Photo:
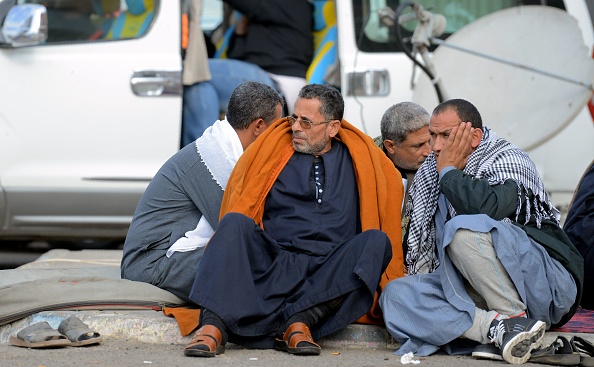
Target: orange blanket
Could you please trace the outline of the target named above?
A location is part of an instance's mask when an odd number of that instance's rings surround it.
[[[370,311],[357,321],[362,323],[383,324],[383,319],[378,303],[379,293],[390,280],[404,276],[401,227],[401,208],[403,197],[403,187],[401,175],[381,149],[376,146],[371,138],[344,120],[337,136],[347,147],[351,155],[358,185],[362,230],[379,229],[387,234],[392,244],[392,259],[380,280],[379,288],[375,295],[374,303]],[[227,212],[238,212],[250,217],[261,226],[266,196],[280,173],[294,152],[290,126],[282,118],[269,127],[257,140],[248,147],[238,161],[229,179],[222,203],[220,215],[221,219]]]
[[[162,310],[165,315],[170,317],[174,317],[176,320],[182,336],[188,335],[199,326],[200,313],[200,309],[195,308],[179,307],[164,307]]]

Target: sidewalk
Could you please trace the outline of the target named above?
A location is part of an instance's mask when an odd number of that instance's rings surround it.
[[[163,344],[175,344],[186,345],[191,339],[191,335],[182,337],[177,324],[174,318],[165,316],[161,311],[139,310],[122,311],[118,310],[107,310],[103,311],[49,311],[41,312],[4,326],[0,327],[0,343],[7,343],[10,335],[14,335],[23,328],[33,323],[47,321],[53,328],[57,328],[61,320],[69,316],[76,316],[96,330],[104,337],[111,337],[148,343]],[[396,346],[383,327],[367,325],[357,325],[353,324],[338,332],[320,340],[321,346],[331,348],[350,347],[391,348],[395,350]]]
[[[182,337],[175,319],[164,315],[161,311],[143,310],[109,310],[47,311],[40,312],[6,325],[0,327],[0,343],[7,343],[10,336],[15,334],[23,328],[33,323],[46,320],[52,327],[57,328],[62,319],[72,315],[76,316],[100,333],[104,338],[119,338],[147,343],[164,344],[178,344],[185,345],[190,341],[191,335]],[[319,341],[322,347],[330,348],[359,347],[396,349],[398,345],[391,337],[383,327],[353,324]],[[42,268],[81,267],[100,264],[119,267],[120,250],[73,251],[63,250],[53,250],[41,256],[37,261],[22,266],[28,268]],[[559,335],[572,336],[568,333],[547,332],[545,336],[545,343],[550,344]],[[575,334],[594,343],[594,334],[581,334]]]

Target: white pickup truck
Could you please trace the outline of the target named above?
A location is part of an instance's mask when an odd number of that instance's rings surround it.
[[[145,0],[146,11],[133,14],[132,1],[86,0],[0,0],[0,240],[36,239],[121,241],[125,236],[139,198],[160,166],[180,148],[182,93],[181,17],[184,1]],[[379,135],[379,121],[384,111],[395,102],[413,100],[415,82],[422,73],[401,50],[394,38],[396,33],[381,20],[386,9],[396,9],[400,2],[395,0],[325,0],[331,8],[327,16],[337,35],[332,45],[339,63],[340,85],[346,104],[345,118],[373,137]],[[582,173],[594,156],[594,126],[587,108],[581,106],[572,121],[552,138],[528,151],[535,161],[556,204],[562,208],[567,205]],[[443,39],[484,16],[502,9],[539,1],[487,0],[418,0],[425,8],[445,15],[448,22]],[[584,53],[590,56],[594,42],[591,2],[581,0],[545,1],[575,17],[583,38]],[[132,14],[139,23],[137,34],[106,37],[118,17]],[[221,18],[221,0],[205,0],[203,22],[206,34]],[[415,25],[400,29],[409,38]],[[535,132],[519,128],[518,135],[530,136]],[[497,125],[485,118],[485,124],[497,129]],[[468,86],[471,95],[481,89]],[[537,52],[526,45],[525,53]],[[499,35],[490,34],[485,43]]]

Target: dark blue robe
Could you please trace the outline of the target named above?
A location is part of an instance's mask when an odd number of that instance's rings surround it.
[[[190,297],[196,303],[218,315],[229,329],[231,342],[258,348],[272,348],[274,339],[285,331],[280,329],[292,315],[316,305],[344,295],[345,300],[338,311],[312,328],[313,339],[319,339],[353,322],[369,310],[381,275],[391,259],[391,245],[387,236],[379,230],[371,230],[361,233],[357,184],[350,155],[343,143],[335,141],[331,150],[322,156],[325,170],[322,202],[317,202],[312,170],[313,156],[299,153],[294,154],[278,177],[267,197],[263,220],[264,231],[250,218],[238,213],[229,213],[222,218],[204,253]]]

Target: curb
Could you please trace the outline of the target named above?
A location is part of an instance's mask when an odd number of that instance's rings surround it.
[[[174,318],[165,316],[161,311],[143,310],[130,310],[126,311],[112,310],[104,310],[100,311],[46,311],[38,313],[0,327],[0,343],[8,343],[9,337],[16,334],[23,328],[36,322],[47,321],[52,327],[57,329],[61,321],[70,316],[77,317],[94,329],[104,337],[119,338],[147,343],[162,344],[175,344],[184,345],[190,342],[192,335],[182,337],[177,324]],[[352,324],[320,340],[319,344],[323,347],[328,348],[362,347],[369,348],[396,348],[396,344],[383,326]]]

